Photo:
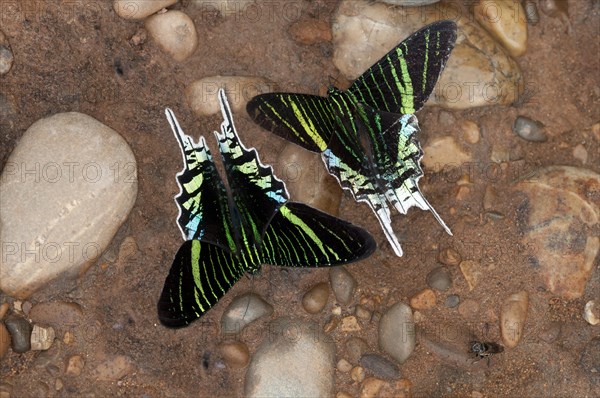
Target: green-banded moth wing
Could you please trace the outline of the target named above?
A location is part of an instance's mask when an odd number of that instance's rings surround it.
[[[208,242],[196,240],[187,240],[182,244],[175,257],[171,268],[165,282],[158,304],[158,317],[163,325],[174,328],[186,326],[193,321],[199,318],[218,302],[225,294],[240,278],[244,272],[243,261],[227,249]]]
[[[399,119],[396,114],[381,111],[365,106],[364,111],[364,117],[360,119],[358,130],[361,131],[365,129],[373,134],[373,142],[385,142],[385,151],[380,149],[374,152],[379,156],[374,163],[377,169],[378,180],[389,201],[400,213],[405,214],[410,207],[416,206],[423,210],[429,210],[448,234],[452,235],[451,230],[422,194],[418,185],[419,179],[424,175],[420,163],[423,156],[423,152],[416,138],[416,134],[419,130],[417,118],[413,115],[402,115]]]
[[[266,228],[279,207],[288,200],[289,195],[283,182],[274,176],[272,168],[261,163],[257,151],[253,148],[247,148],[241,143],[234,124],[230,107],[225,96],[224,91],[220,90],[218,95],[222,112],[223,120],[220,133],[215,132],[230,188],[231,195],[235,204],[236,214],[240,221],[242,240],[251,245],[259,244]]]
[[[350,191],[356,201],[367,203],[376,216],[388,241],[397,255],[401,256],[403,252],[392,225],[391,214],[388,203],[401,213],[405,215],[410,207],[415,206],[425,210],[430,210],[438,222],[451,234],[449,229],[422,194],[418,186],[418,180],[423,174],[419,163],[423,153],[415,137],[418,130],[418,123],[415,115],[401,115],[376,110],[366,105],[359,104],[352,117],[346,114],[339,114],[337,119],[338,127],[327,148],[322,155],[327,169],[338,181],[343,188]]]
[[[205,313],[228,291],[245,272],[256,272],[262,264],[281,261],[281,265],[312,266],[340,264],[364,258],[375,250],[375,245],[369,234],[360,228],[299,203],[289,202],[285,185],[273,175],[272,168],[261,163],[256,150],[247,148],[240,142],[224,92],[220,89],[219,96],[224,121],[221,126],[221,132],[216,134],[230,187],[229,195],[217,172],[205,142],[202,138],[197,145],[184,134],[170,111],[167,115],[181,145],[186,166],[179,176],[182,192],[177,198],[181,213],[190,213],[178,219],[185,241],[176,255],[158,303],[158,312],[161,323],[171,327],[185,326]],[[200,239],[187,239],[196,235]],[[194,205],[183,206],[189,202]]]
[[[180,191],[175,197],[179,212],[177,219],[179,227],[185,240],[201,239],[231,249],[235,249],[234,234],[234,228],[231,222],[227,193],[224,185],[217,171],[209,150],[203,137],[196,143],[193,138],[185,134],[172,111],[167,108],[165,114],[180,147],[185,167],[176,175]]]
[[[256,96],[249,101],[246,108],[249,115],[257,124],[283,138],[313,152],[323,152],[335,128],[335,118],[332,112],[332,103],[328,98],[305,94],[281,93],[267,93]]]
[[[262,248],[263,262],[269,264],[294,267],[311,267],[339,265],[361,260],[372,254],[376,248],[376,244],[372,237],[366,230],[304,204],[296,202],[289,202],[279,208],[265,232]]]
[[[366,71],[354,82],[348,90],[357,100],[376,109],[394,113],[407,114],[413,114],[420,109],[430,96],[449,57],[457,39],[457,25],[452,21],[445,20],[435,22],[414,33],[394,48]]]

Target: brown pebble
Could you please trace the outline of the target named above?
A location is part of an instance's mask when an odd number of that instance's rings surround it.
[[[341,328],[343,332],[357,332],[362,330],[361,326],[359,325],[356,317],[354,316],[347,316],[342,319],[342,321]]]
[[[0,305],[0,320],[2,320],[8,311],[8,310],[10,306],[8,303],[4,303]]]
[[[79,355],[75,355],[70,357],[67,363],[66,369],[65,371],[66,375],[73,376],[79,376],[81,373],[84,367],[85,363],[84,359]]]
[[[473,320],[477,317],[479,310],[479,305],[476,301],[469,299],[462,301],[458,308],[458,311],[463,318],[467,320]]]
[[[234,341],[232,342],[224,342],[219,345],[219,349],[222,356],[225,361],[230,367],[235,368],[240,368],[244,367],[248,364],[250,357],[249,350],[246,344],[242,342]]]
[[[358,364],[359,360],[366,351],[367,351],[368,347],[367,343],[361,338],[357,337],[352,337],[347,340],[345,344],[349,361],[353,364]]]
[[[353,395],[350,394],[346,392],[342,391],[338,392],[337,391],[336,398],[353,398]]]
[[[459,264],[462,260],[460,255],[457,251],[452,248],[444,248],[439,252],[438,257],[439,262],[445,265],[455,266]]]
[[[75,340],[75,337],[73,333],[69,331],[68,331],[64,333],[63,338],[63,342],[68,345],[68,344],[72,344]]]
[[[315,314],[323,310],[323,309],[327,303],[329,296],[329,287],[328,283],[323,282],[318,284],[314,286],[309,290],[305,293],[302,299],[302,303],[303,307],[308,313]]]
[[[460,124],[460,128],[463,133],[463,137],[468,143],[472,144],[476,144],[480,139],[480,133],[478,125],[474,122],[470,120],[463,120]]]
[[[336,329],[339,323],[339,318],[334,316],[335,317],[331,317],[328,322],[324,325],[323,329],[325,333],[329,333]]]
[[[366,320],[371,318],[371,311],[368,310],[368,309],[361,305],[357,305],[355,311],[356,316],[359,318],[364,319]]]
[[[294,23],[290,26],[289,31],[294,41],[299,43],[308,45],[320,42],[332,40],[332,33],[329,24],[325,21],[313,18],[305,18]]]
[[[360,398],[373,398],[377,397],[379,393],[382,388],[386,383],[382,380],[374,377],[370,377],[365,379],[362,385],[360,393]]]
[[[426,288],[412,297],[410,300],[410,305],[412,308],[420,310],[433,308],[436,303],[436,297],[435,293],[432,289]]]
[[[4,323],[0,322],[0,359],[2,359],[7,352],[9,347],[11,343],[10,334],[7,329]]]
[[[343,358],[339,360],[337,364],[337,369],[342,372],[346,373],[350,371],[352,368],[352,364],[345,359],[343,359]]]
[[[465,260],[460,263],[460,269],[464,277],[468,284],[470,292],[477,286],[477,285],[481,279],[483,274],[482,268],[479,262],[471,260]]]
[[[360,366],[356,366],[351,369],[351,376],[352,380],[353,380],[360,383],[361,382],[365,379],[365,369]]]

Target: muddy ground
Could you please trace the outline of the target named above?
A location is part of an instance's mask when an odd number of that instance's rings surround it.
[[[259,276],[242,279],[214,309],[195,325],[176,331],[165,329],[157,320],[156,303],[173,257],[182,240],[175,221],[178,212],[172,198],[178,191],[174,175],[182,168],[180,152],[164,117],[164,107],[172,107],[189,135],[198,135],[214,131],[220,122],[218,117],[199,118],[191,112],[183,97],[184,88],[194,80],[211,75],[253,75],[268,78],[285,91],[319,93],[341,76],[331,61],[332,43],[301,45],[292,40],[287,29],[303,15],[330,21],[337,1],[292,1],[298,11],[290,10],[289,2],[269,2],[259,20],[234,12],[216,13],[196,8],[187,0],[175,5],[193,18],[201,41],[192,58],[177,64],[150,40],[136,46],[130,40],[144,25],[117,17],[110,4],[90,2],[26,2],[26,8],[16,14],[2,1],[1,27],[9,38],[16,61],[11,71],[0,79],[0,92],[9,99],[0,123],[0,162],[2,166],[26,129],[36,120],[58,112],[75,111],[86,113],[121,133],[132,148],[138,163],[139,189],[136,205],[106,252],[81,280],[56,283],[28,298],[33,303],[56,300],[77,301],[84,309],[84,321],[72,329],[76,342],[64,344],[62,334],[48,352],[9,353],[0,366],[2,382],[12,385],[13,396],[242,396],[245,370],[223,367],[217,350],[220,316],[233,297],[248,291],[257,291],[276,308],[273,316],[290,314],[326,325],[333,305],[333,295],[323,313],[308,316],[299,303],[305,290],[315,283],[328,280],[328,270],[288,270],[265,266]],[[498,207],[504,219],[483,217],[482,198],[487,183],[502,193],[523,171],[556,164],[578,166],[600,171],[597,139],[592,138],[591,125],[600,121],[599,48],[599,1],[570,1],[570,22],[542,15],[540,24],[529,28],[529,49],[518,61],[528,86],[528,97],[516,107],[490,107],[458,112],[427,108],[419,113],[422,143],[439,134],[453,134],[462,143],[457,126],[443,124],[449,112],[456,121],[475,120],[482,132],[482,141],[469,147],[477,167],[471,168],[472,193],[464,200],[456,199],[456,175],[427,171],[420,183],[425,195],[455,232],[448,237],[429,214],[414,209],[406,216],[397,216],[393,222],[405,248],[405,257],[395,257],[372,213],[345,193],[339,215],[363,226],[373,234],[380,248],[370,259],[347,266],[360,286],[354,304],[363,296],[382,300],[376,314],[395,301],[406,301],[425,286],[425,275],[437,266],[437,251],[452,246],[466,259],[478,260],[485,266],[484,280],[471,292],[457,267],[451,268],[454,286],[438,296],[438,304],[421,317],[418,329],[465,348],[472,337],[499,342],[499,307],[508,294],[524,289],[530,291],[530,309],[523,340],[517,347],[494,357],[475,371],[457,368],[428,353],[421,344],[401,367],[402,375],[412,383],[414,397],[471,397],[475,390],[487,397],[554,397],[599,396],[600,380],[581,367],[581,355],[587,343],[600,332],[583,321],[581,310],[588,299],[599,298],[600,282],[598,266],[581,299],[568,301],[556,298],[548,292],[520,246],[516,223],[518,198],[504,194]],[[252,123],[246,114],[234,115],[243,142],[257,148],[264,163],[274,163],[285,143]],[[108,355],[128,355],[135,368],[120,381],[96,381],[91,370]],[[521,113],[544,122],[551,138],[545,143],[528,143],[511,133],[512,122]],[[492,145],[507,148],[518,157],[500,177],[487,174]],[[469,321],[443,303],[449,293],[480,303],[478,315]],[[64,362],[76,353],[85,357],[86,365],[80,376],[64,376]],[[257,321],[243,338],[253,353],[262,338],[267,320]],[[358,394],[359,387],[346,372],[336,372],[336,390]],[[359,334],[377,353],[377,316]],[[563,323],[559,338],[547,343],[540,336],[549,321]],[[126,237],[133,238],[139,250],[119,259],[118,250]],[[339,358],[344,357],[344,342],[348,335],[338,330],[332,332]],[[573,147],[583,143],[589,155],[585,166],[573,156]],[[45,370],[50,363],[59,366],[59,375]],[[62,379],[63,387],[56,392],[56,378]],[[285,173],[274,164],[276,175]],[[13,299],[0,295],[0,302]]]

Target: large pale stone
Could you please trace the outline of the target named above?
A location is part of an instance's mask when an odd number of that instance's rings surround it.
[[[521,291],[511,295],[502,304],[500,316],[500,325],[502,340],[505,346],[509,348],[514,348],[522,338],[529,305],[529,297],[527,291]]]
[[[133,206],[137,193],[137,172],[135,159],[129,146],[118,133],[89,116],[79,113],[72,112],[57,114],[37,121],[26,131],[5,165],[0,181],[0,233],[1,237],[0,288],[3,292],[14,297],[25,298],[49,281],[64,273],[74,276],[84,272],[105,249]]]
[[[175,4],[178,0],[114,0],[113,6],[117,15],[125,19],[138,20],[143,19],[155,13],[168,6]]]
[[[387,310],[381,318],[379,326],[379,335],[378,339],[380,348],[401,364],[412,354],[416,344],[416,339],[415,326],[412,311],[410,307],[404,303],[398,302]]]
[[[392,7],[383,3],[360,0],[342,0],[333,20],[334,65],[349,79],[354,80],[401,41],[425,25],[441,19],[452,19],[458,23],[458,36],[456,45],[427,105],[437,105],[451,109],[462,109],[490,105],[508,105],[518,100],[524,88],[523,78],[518,65],[489,34],[460,10],[450,5],[440,4],[415,8],[407,7]]]
[[[537,171],[534,175],[517,183],[515,188],[526,194],[526,200],[519,207],[519,225],[522,232],[523,245],[527,248],[532,265],[539,269],[540,275],[549,290],[555,294],[567,299],[575,299],[581,297],[594,269],[594,263],[600,248],[600,239],[594,231],[598,230],[600,219],[600,175],[589,170],[565,166],[552,166]]]
[[[335,346],[332,341],[322,330],[321,326],[313,322],[307,322],[284,317],[273,321],[265,338],[252,358],[246,375],[245,386],[245,396],[252,397],[326,397],[333,396],[335,361]]]
[[[479,24],[501,43],[511,56],[519,56],[525,53],[527,46],[527,22],[525,16],[525,10],[519,1],[515,0],[481,0],[474,5],[473,10],[474,15]]]
[[[191,18],[181,11],[171,10],[165,13],[153,15],[145,21],[145,25],[153,39],[157,42],[159,46],[175,60],[179,62],[183,61],[192,55],[195,51],[198,45],[198,38],[195,26]]]

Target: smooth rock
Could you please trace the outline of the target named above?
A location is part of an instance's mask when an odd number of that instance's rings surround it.
[[[326,42],[331,41],[332,37],[331,29],[328,22],[319,19],[307,17],[293,23],[290,27],[289,32],[294,41],[299,42],[297,43],[308,45],[326,41]]]
[[[436,137],[426,143],[423,150],[424,154],[422,161],[424,167],[435,172],[440,171],[447,167],[451,167],[455,168],[459,167],[464,163],[471,161],[471,156],[458,145],[453,137],[449,136],[444,136],[442,137]]]
[[[68,360],[66,365],[65,374],[69,376],[79,376],[81,373],[85,365],[85,361],[81,355],[72,355]]]
[[[529,302],[529,297],[527,291],[521,291],[508,297],[502,305],[500,315],[500,327],[502,339],[505,346],[509,348],[514,348],[521,339],[523,332],[528,310]]]
[[[538,11],[536,1],[532,0],[525,0],[523,4],[523,6],[525,13],[526,19],[528,24],[534,26],[538,24],[540,20],[539,12]]]
[[[347,392],[343,391],[338,391],[335,396],[337,398],[353,398],[353,395]]]
[[[273,311],[273,307],[256,294],[252,293],[247,293],[234,299],[224,312],[221,319],[221,330],[222,334],[227,334],[232,333],[236,334],[241,332],[243,328],[252,322],[264,316],[270,315]]]
[[[81,323],[83,315],[83,311],[80,305],[73,302],[55,301],[53,302],[46,302],[35,304],[32,308],[29,314],[29,318],[35,323],[50,325],[56,327],[58,331],[63,331],[73,329]]]
[[[264,78],[251,76],[222,76],[217,75],[203,78],[193,82],[185,89],[185,98],[191,109],[199,116],[206,116],[215,114],[221,111],[218,98],[218,89],[224,89],[229,103],[232,109],[235,113],[244,112],[247,102],[257,95],[274,91],[275,85]]]
[[[53,327],[42,327],[38,325],[33,325],[31,336],[31,350],[36,351],[41,351],[48,350],[52,345],[56,336]]]
[[[5,325],[11,336],[12,346],[13,352],[22,353],[29,351],[31,348],[31,341],[32,325],[24,318],[13,314],[6,318]]]
[[[396,364],[379,355],[375,354],[364,354],[360,359],[359,363],[363,367],[368,371],[372,373],[377,377],[385,379],[396,379],[400,377],[400,372]]]
[[[0,28],[0,76],[5,74],[9,72],[12,67],[14,60],[14,56],[12,52],[11,47],[8,41],[8,39]]]
[[[419,344],[423,346],[424,349],[433,354],[445,362],[453,366],[468,370],[472,370],[476,368],[476,366],[472,356],[465,347],[458,346],[454,343],[439,340],[437,335],[429,335],[422,333],[420,336]]]
[[[171,5],[175,4],[178,0],[154,0],[150,1],[146,0],[114,0],[113,6],[116,13],[121,18],[133,20],[141,20]]]
[[[329,287],[327,283],[319,283],[313,287],[305,293],[302,299],[302,304],[304,309],[309,313],[314,314],[322,311],[327,303],[329,295]]]
[[[133,206],[137,193],[137,175],[135,157],[125,140],[115,131],[87,115],[75,112],[57,114],[37,121],[24,134],[9,158],[0,177],[0,195],[2,202],[0,209],[0,234],[2,238],[2,255],[0,261],[0,289],[10,296],[24,298],[59,275],[77,276],[84,273],[108,245]]]
[[[363,367],[359,366],[356,366],[351,369],[350,375],[352,380],[359,383],[363,381],[366,377],[366,373]]]
[[[132,360],[128,357],[123,355],[117,355],[106,360],[98,365],[93,372],[93,379],[101,381],[117,381],[132,373],[136,367]]]
[[[246,374],[244,390],[244,395],[250,397],[315,397],[332,396],[334,392],[335,358],[335,345],[327,336],[321,332],[318,324],[284,317],[273,321],[269,330],[273,332],[261,344],[252,358]]]
[[[515,134],[524,139],[528,141],[535,142],[545,142],[548,138],[545,132],[545,129],[543,123],[532,119],[525,116],[518,116],[515,120],[512,129]]]
[[[249,350],[247,345],[242,342],[236,341],[232,341],[219,344],[219,350],[223,358],[228,365],[233,368],[240,368],[245,367],[248,363],[250,359],[250,355]]]
[[[459,305],[460,301],[460,297],[457,295],[453,294],[446,297],[445,304],[448,308],[454,308]]]
[[[481,136],[479,126],[474,122],[470,120],[463,120],[459,125],[460,130],[462,131],[463,137],[465,141],[471,144],[475,144],[479,142]]]
[[[476,21],[497,40],[501,43],[511,56],[516,57],[524,54],[527,48],[527,25],[525,15],[525,11],[520,2],[512,0],[480,0],[473,6],[473,13]]]
[[[414,295],[410,300],[410,306],[414,309],[421,310],[430,309],[434,307],[436,303],[436,297],[435,292],[431,289],[427,288]]]
[[[338,302],[343,305],[348,305],[351,301],[355,290],[357,286],[357,283],[353,276],[342,266],[330,267],[330,283],[333,291]]]
[[[3,322],[0,322],[0,361],[6,354],[11,344],[11,341],[10,334]]]
[[[359,398],[374,398],[378,397],[381,390],[386,383],[385,381],[374,377],[370,377],[365,379],[361,387]]]
[[[518,207],[518,225],[522,235],[522,243],[527,249],[532,266],[538,269],[540,276],[548,289],[554,294],[569,300],[581,297],[594,269],[594,261],[600,249],[600,237],[592,232],[599,227],[600,213],[599,198],[600,188],[600,175],[589,170],[565,166],[552,166],[536,171],[532,177],[517,183],[514,188],[524,193],[527,197]]]
[[[325,212],[337,216],[339,212],[339,208],[343,194],[342,189],[334,178],[326,170],[320,154],[308,151],[298,145],[288,142],[278,156],[277,164],[279,165],[278,169],[283,170],[281,176],[285,183],[291,200],[301,202]]]
[[[590,300],[585,304],[583,314],[584,319],[591,325],[596,325],[600,324],[600,305],[597,304],[595,300]]]
[[[547,15],[553,17],[568,16],[568,1],[560,0],[539,0],[539,5],[542,12]]]
[[[0,306],[0,320],[4,319],[4,317],[8,311],[10,307],[9,303],[2,303]]]
[[[577,144],[573,150],[573,157],[583,164],[586,164],[588,159],[588,154],[587,150],[584,145],[580,144]]]
[[[460,263],[459,267],[462,273],[469,286],[469,290],[472,291],[477,285],[481,279],[483,275],[483,271],[480,263],[476,261],[470,260],[465,260]]]
[[[356,305],[355,309],[355,313],[358,318],[362,319],[367,320],[371,319],[372,315],[371,311],[365,307],[359,304],[360,305]]]
[[[198,38],[195,26],[191,18],[183,12],[175,10],[171,10],[164,13],[154,15],[148,18],[145,22],[145,26],[151,36],[164,51],[172,57],[175,61],[182,62],[191,56],[195,51],[198,45]]]
[[[426,280],[427,285],[433,289],[440,291],[444,291],[448,289],[452,286],[452,280],[450,274],[446,268],[447,267],[437,267],[428,273]]]
[[[445,265],[454,266],[459,265],[462,260],[461,255],[453,248],[448,247],[441,250],[438,254],[437,258],[439,262]]]
[[[348,339],[345,344],[348,357],[348,360],[353,364],[358,364],[359,360],[362,356],[368,349],[368,345],[363,339],[359,337],[353,336]]]
[[[398,302],[387,310],[380,319],[378,340],[380,348],[401,364],[410,356],[414,349],[416,342],[415,326],[411,308],[404,303]]]
[[[457,22],[459,29],[457,43],[437,84],[434,95],[429,98],[428,105],[438,105],[448,109],[466,109],[474,107],[492,105],[508,105],[518,100],[524,89],[524,82],[519,66],[493,38],[477,23],[469,15],[460,13],[455,7],[443,4],[421,7],[417,13],[409,7],[390,7],[383,3],[366,0],[343,0],[340,4],[333,18],[332,30],[333,34],[334,54],[333,62],[347,79],[354,80],[401,41],[425,25],[440,19],[451,19]]]
[[[344,373],[345,373],[349,372],[352,368],[352,364],[345,359],[340,359],[337,364],[336,367],[338,370]]]

